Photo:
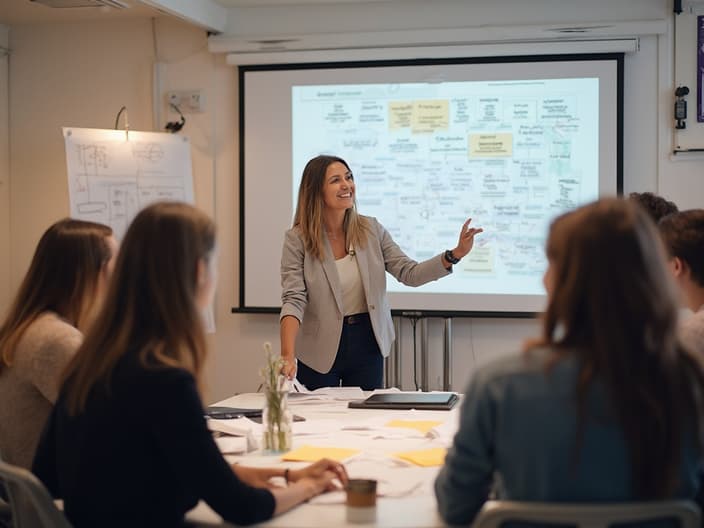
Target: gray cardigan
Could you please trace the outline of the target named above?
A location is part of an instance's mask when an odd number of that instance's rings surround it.
[[[307,365],[320,372],[328,372],[334,362],[342,329],[343,311],[342,291],[329,241],[325,239],[325,255],[322,261],[305,251],[304,243],[296,228],[286,231],[281,260],[282,305],[280,319],[290,314],[301,322],[295,345],[296,356]],[[441,254],[419,263],[408,257],[393,240],[387,230],[373,217],[365,217],[370,224],[366,247],[354,249],[359,268],[372,326],[380,350],[384,357],[388,356],[395,337],[392,319],[386,293],[386,271],[402,283],[411,286],[418,286],[445,276],[451,273],[443,266]]]
[[[60,318],[54,312],[46,312],[39,316],[27,329],[21,338],[14,353],[14,362],[11,367],[0,370],[0,455],[4,461],[30,469],[41,432],[58,396],[59,378],[65,366],[81,344],[83,337],[80,331]]]

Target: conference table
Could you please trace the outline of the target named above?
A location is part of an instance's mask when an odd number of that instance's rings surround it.
[[[293,452],[324,452],[329,448],[347,448],[355,452],[343,461],[350,478],[373,478],[378,480],[378,494],[375,520],[362,526],[432,528],[445,525],[438,514],[432,485],[440,466],[432,465],[444,448],[448,447],[457,428],[459,404],[449,411],[364,409],[349,409],[347,397],[356,395],[341,388],[335,394],[318,397],[309,395],[288,398],[292,413],[306,419],[293,424]],[[326,527],[361,526],[357,523],[348,522],[344,491],[325,493],[259,526],[276,527]],[[282,454],[267,454],[258,448],[246,453],[225,455],[227,460],[249,466],[293,468],[304,467],[308,462],[284,461]],[[187,516],[187,520],[198,526],[230,526],[202,501]],[[242,408],[263,408],[265,395],[259,393],[238,394],[214,405]],[[220,421],[237,425],[243,419]]]

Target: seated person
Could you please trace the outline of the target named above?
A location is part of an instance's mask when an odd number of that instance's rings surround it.
[[[704,359],[704,209],[698,209],[685,211],[668,216],[662,219],[659,224],[659,229],[669,257],[669,266],[682,295],[683,304],[694,313],[683,321],[680,326],[680,336],[684,344]]]
[[[643,207],[655,223],[656,223],[662,218],[670,214],[678,212],[678,208],[675,203],[651,192],[631,192],[627,198]]]
[[[42,429],[57,398],[61,372],[82,342],[83,332],[93,319],[103,297],[117,247],[111,228],[100,224],[70,219],[64,219],[53,224],[41,237],[26,275],[23,280],[7,316],[0,329],[0,454],[5,461],[29,469]]]
[[[299,470],[231,467],[221,454],[206,424],[200,393],[206,352],[202,312],[213,300],[216,281],[215,227],[209,217],[190,205],[173,202],[152,204],[136,216],[125,236],[103,308],[65,372],[58,401],[46,427],[32,469],[56,498],[63,498],[66,515],[75,527],[175,526],[183,523],[184,514],[202,499],[226,520],[240,525],[263,521],[331,488],[336,478],[346,484],[346,473],[340,464],[325,460]],[[288,487],[273,487],[269,480],[273,476],[286,476]]]
[[[434,486],[441,516],[450,524],[469,524],[487,499],[493,485],[499,499],[547,502],[623,502],[695,497],[699,490],[698,472],[702,461],[702,443],[704,372],[698,360],[677,342],[677,291],[668,273],[656,228],[645,212],[626,200],[604,199],[558,217],[551,226],[547,243],[548,267],[543,280],[549,297],[542,321],[542,337],[527,345],[523,353],[481,368],[473,377],[464,395],[459,428]]]

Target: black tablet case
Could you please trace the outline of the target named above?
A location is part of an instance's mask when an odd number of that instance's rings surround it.
[[[364,400],[350,401],[347,407],[355,409],[406,409],[429,410],[448,410],[452,409],[459,399],[458,395],[454,393],[440,392],[425,393],[421,392],[415,393],[389,393],[375,394]]]

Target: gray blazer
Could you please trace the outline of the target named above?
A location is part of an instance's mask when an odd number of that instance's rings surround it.
[[[282,307],[280,319],[288,315],[296,317],[301,324],[295,343],[296,357],[318,372],[328,373],[334,362],[342,330],[343,318],[342,290],[329,241],[325,239],[325,255],[322,261],[305,251],[304,243],[296,227],[286,232],[282,253],[281,270],[282,296]],[[405,285],[419,286],[452,273],[444,267],[440,254],[420,263],[409,258],[393,240],[387,230],[373,217],[365,217],[370,225],[366,247],[355,250],[371,322],[377,343],[384,357],[388,356],[395,337],[394,329],[386,292],[386,270]]]

